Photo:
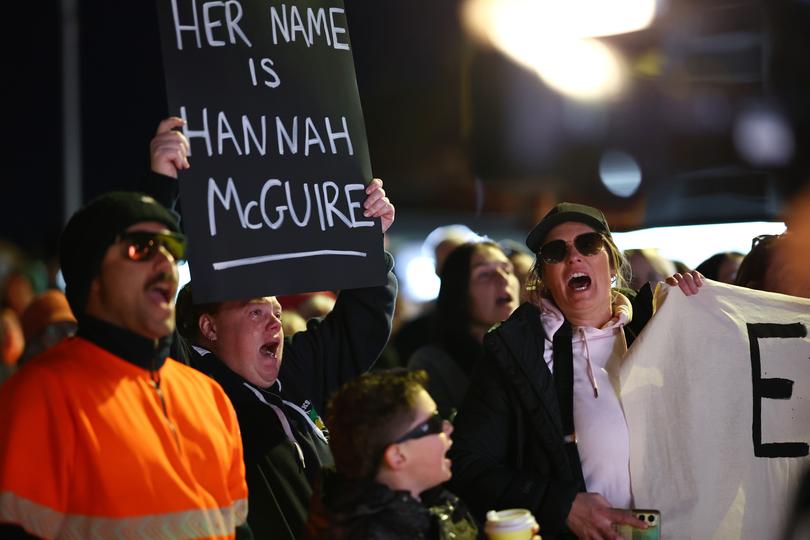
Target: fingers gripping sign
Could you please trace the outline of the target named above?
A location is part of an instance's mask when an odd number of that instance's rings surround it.
[[[676,273],[672,276],[666,279],[666,283],[672,286],[678,286],[686,296],[690,296],[698,294],[700,287],[702,287],[704,278],[698,271],[692,271],[681,274],[682,273]]]
[[[150,144],[151,169],[155,172],[177,179],[179,170],[189,169],[190,165],[188,160],[189,146],[188,140],[184,134],[176,129],[184,125],[185,121],[178,117],[169,117],[161,122],[153,139]]]
[[[375,178],[369,184],[365,190],[367,197],[363,204],[365,217],[379,217],[381,220],[383,232],[386,232],[393,223],[395,216],[395,208],[388,198],[384,189],[382,180]]]

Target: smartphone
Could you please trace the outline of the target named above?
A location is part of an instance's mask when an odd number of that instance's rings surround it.
[[[640,520],[648,524],[648,529],[641,529],[633,527],[629,525],[621,524],[614,525],[615,530],[626,540],[660,540],[661,520],[660,512],[658,510],[646,509],[632,509],[627,511]]]

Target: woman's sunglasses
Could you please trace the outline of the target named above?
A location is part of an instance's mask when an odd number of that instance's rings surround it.
[[[605,248],[605,239],[600,233],[594,232],[580,234],[574,238],[573,245],[579,253],[585,256],[593,256]],[[567,256],[569,252],[569,244],[564,240],[560,239],[551,241],[542,246],[538,255],[544,263],[553,264],[562,262]]]
[[[438,411],[424,422],[420,424],[394,441],[392,444],[396,444],[404,442],[411,439],[417,439],[429,435],[442,433],[445,428],[445,422],[450,423],[448,421],[439,416]]]
[[[186,239],[184,235],[170,232],[164,233],[141,232],[126,232],[119,236],[118,240],[124,243],[126,247],[126,254],[129,259],[136,262],[147,261],[162,247],[179,263],[185,259],[186,245]]]

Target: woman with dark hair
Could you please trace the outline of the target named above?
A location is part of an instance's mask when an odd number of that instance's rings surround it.
[[[441,283],[433,326],[433,343],[417,350],[410,358],[408,368],[425,370],[429,374],[428,390],[438,406],[439,414],[446,418],[452,418],[467,389],[469,376],[476,361],[483,356],[483,336],[492,326],[506,319],[518,305],[519,287],[512,264],[497,244],[489,240],[478,242],[469,242],[456,247],[448,256],[440,273]]]
[[[517,308],[510,318],[484,337],[485,359],[476,366],[455,425],[455,442],[450,454],[453,461],[453,488],[480,517],[489,509],[527,508],[537,517],[545,540],[560,538],[620,539],[612,525],[622,523],[646,529],[645,523],[618,508],[632,508],[629,466],[629,434],[618,392],[618,369],[630,343],[652,315],[652,295],[648,286],[641,289],[634,305],[618,289],[627,281],[627,262],[613,241],[605,217],[598,209],[574,203],[559,203],[535,226],[525,242],[537,256],[532,272],[535,282],[535,298]],[[685,294],[695,294],[702,282],[699,274],[676,275],[667,282],[680,285]]]
[[[699,272],[706,278],[728,284],[734,284],[739,269],[744,256],[741,252],[722,252],[711,256],[695,268]]]

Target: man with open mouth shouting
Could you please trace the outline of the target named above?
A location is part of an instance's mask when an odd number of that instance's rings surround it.
[[[59,538],[251,538],[246,526],[247,497],[241,439],[235,412],[219,385],[197,371],[168,357],[169,343],[174,327],[174,299],[178,282],[177,263],[185,254],[185,240],[172,213],[145,194],[119,192],[103,195],[73,215],[60,239],[60,262],[66,285],[66,296],[78,321],[77,337],[68,338],[28,362],[0,391],[0,536]]]
[[[182,289],[178,299],[178,330],[193,346],[190,362],[219,382],[232,401],[237,414],[245,449],[246,476],[249,493],[249,525],[256,538],[292,539],[299,538],[307,517],[307,505],[322,468],[334,464],[328,444],[328,433],[319,415],[330,395],[344,383],[369,369],[382,351],[390,334],[397,287],[392,257],[386,252],[387,285],[340,291],[332,311],[322,319],[311,319],[306,330],[285,339],[281,322],[281,306],[274,296],[209,304],[194,304],[191,283]],[[366,209],[376,216],[383,216],[384,229],[392,222],[394,209],[384,194],[380,180],[374,180],[367,190]]]
[[[633,304],[618,289],[626,284],[628,264],[614,243],[605,218],[600,210],[576,203],[559,203],[530,232],[526,244],[537,256],[532,272],[536,296],[516,309],[510,318],[483,338],[487,357],[473,373],[470,388],[457,416],[454,446],[451,450],[454,489],[479,515],[492,508],[524,507],[530,509],[540,522],[544,538],[621,539],[611,526],[620,522],[645,529],[645,523],[614,508],[631,508],[632,500],[629,472],[629,435],[617,388],[617,367],[634,338],[652,315],[652,296],[649,286],[641,289]],[[696,272],[671,277],[667,282],[680,287],[686,295],[696,294],[703,278]]]
[[[333,460],[328,444],[328,433],[320,417],[327,400],[342,384],[368,370],[378,358],[390,335],[397,288],[392,256],[386,252],[387,285],[340,291],[332,311],[324,319],[310,319],[307,330],[285,338],[281,323],[281,306],[274,296],[206,304],[194,304],[191,283],[181,291],[177,303],[177,327],[184,339],[191,344],[190,363],[219,382],[231,400],[236,411],[243,440],[249,499],[248,522],[255,538],[298,539],[306,522],[308,501],[323,466],[332,466]],[[171,208],[176,203],[178,170],[188,168],[188,141],[182,133],[174,130],[184,122],[178,118],[168,118],[161,123],[151,144],[152,176],[146,179],[146,189]],[[363,210],[365,218],[380,218],[384,233],[394,222],[395,210],[378,178],[367,185]]]

